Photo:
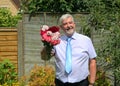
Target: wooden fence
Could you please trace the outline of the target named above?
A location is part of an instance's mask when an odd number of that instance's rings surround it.
[[[0,28],[0,61],[3,61],[5,59],[9,59],[16,67],[17,69],[18,67],[18,43],[17,45],[18,41],[17,34],[17,29],[15,28]]]

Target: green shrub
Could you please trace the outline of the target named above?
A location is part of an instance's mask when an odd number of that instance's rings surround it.
[[[55,86],[54,81],[55,77],[55,73],[53,68],[49,66],[39,66],[35,65],[33,69],[31,71],[30,76],[28,82],[28,86]]]
[[[111,83],[107,76],[106,72],[102,69],[99,69],[97,72],[96,80],[95,85],[96,86],[111,86]]]
[[[15,68],[13,64],[8,60],[3,60],[5,61],[0,62],[0,83],[1,85],[6,84],[8,84],[9,86],[13,85],[11,84],[17,81],[17,73]]]
[[[12,16],[12,15],[9,9],[5,8],[0,8],[0,27],[15,27],[17,25],[18,21],[19,20],[23,17],[19,14],[15,16]]]

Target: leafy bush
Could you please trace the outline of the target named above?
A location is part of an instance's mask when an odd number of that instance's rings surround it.
[[[0,62],[0,83],[1,85],[6,84],[8,84],[10,86],[13,84],[11,83],[17,82],[17,73],[15,68],[13,64],[8,60],[3,60],[5,61]]]
[[[111,86],[111,83],[107,76],[106,72],[102,69],[100,69],[97,71],[97,75],[96,79],[95,86]]]
[[[87,2],[90,8],[89,23],[90,27],[93,28],[99,32],[100,30],[100,33],[103,38],[103,39],[100,44],[101,45],[97,45],[100,46],[99,49],[97,49],[98,58],[97,59],[98,66],[102,67],[104,72],[105,72],[106,75],[106,72],[110,72],[112,73],[110,76],[109,74],[110,78],[112,74],[112,76],[111,82],[113,82],[112,84],[116,85],[120,84],[119,69],[120,69],[120,58],[119,60],[120,56],[120,14],[119,16],[120,12],[120,1],[116,0],[112,1],[114,0],[92,0],[92,2],[90,0]],[[108,34],[105,35],[107,36],[105,36],[102,34],[106,32],[107,29]],[[93,1],[95,3],[92,3]],[[101,40],[100,38],[99,40]]]
[[[22,18],[20,14],[16,15],[17,16],[12,16],[12,15],[9,9],[5,8],[0,8],[0,27],[15,27],[17,24],[19,19],[20,20]]]
[[[54,67],[48,66],[39,66],[35,65],[32,70],[31,69],[30,75],[26,76],[23,76],[18,82],[16,78],[17,77],[14,77],[17,75],[15,74],[11,74],[14,75],[15,75],[10,78],[9,77],[9,81],[7,80],[6,79],[6,78],[2,80],[5,80],[4,83],[0,83],[3,85],[0,85],[1,86],[55,86],[54,80],[55,78],[55,72],[53,68]],[[103,70],[98,70],[97,73],[97,77],[96,79],[95,86],[110,86],[110,82],[105,71]],[[7,63],[5,62],[4,62],[5,64]],[[13,81],[10,80],[12,79]],[[1,73],[0,75],[2,75]]]
[[[86,9],[88,11],[86,4],[84,0],[74,0],[76,1],[72,0],[21,0],[21,6],[22,8],[21,9],[26,12],[32,13],[39,12],[86,12]],[[58,7],[59,5],[59,9]]]
[[[28,80],[28,85],[31,86],[55,86],[54,81],[55,77],[54,73],[55,75],[54,69],[52,67],[48,66],[39,66],[35,65],[33,69],[31,71],[30,76]]]
[[[116,69],[115,72],[115,79],[117,84],[119,85],[120,83],[120,67]]]

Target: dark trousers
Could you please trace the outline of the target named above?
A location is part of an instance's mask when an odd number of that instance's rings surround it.
[[[79,82],[73,83],[64,83],[61,81],[57,79],[55,79],[55,86],[88,86],[89,84],[88,78],[85,79]]]

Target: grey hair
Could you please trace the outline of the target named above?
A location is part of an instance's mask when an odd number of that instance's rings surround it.
[[[70,14],[65,14],[61,16],[59,20],[59,24],[62,25],[63,20],[68,18],[71,17],[73,22],[74,22],[74,19],[72,15]]]

